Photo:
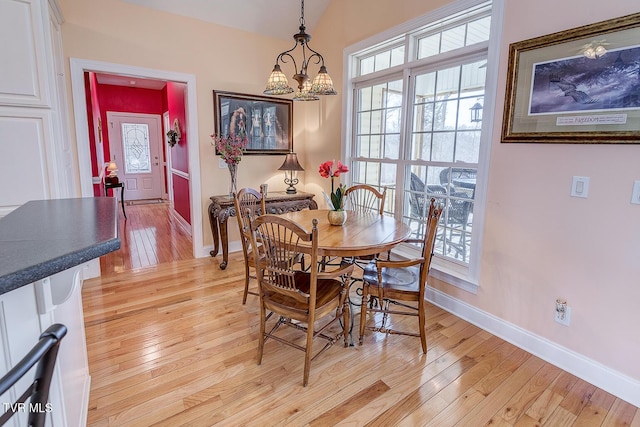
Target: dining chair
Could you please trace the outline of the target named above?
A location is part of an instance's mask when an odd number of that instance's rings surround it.
[[[358,184],[348,188],[345,193],[346,202],[345,203],[345,209],[362,213],[384,214],[384,206],[387,188],[384,186],[382,193],[371,185],[363,184]],[[359,256],[349,260],[359,266],[364,268],[363,262],[366,263],[375,257],[373,256]]]
[[[359,345],[363,344],[365,330],[395,334],[420,336],[423,353],[427,354],[427,346],[425,326],[425,290],[432,257],[435,238],[443,208],[433,197],[430,202],[426,223],[426,229],[423,240],[417,239],[408,239],[408,243],[422,243],[422,257],[413,259],[391,261],[375,259],[366,266],[363,276],[364,283],[360,317],[360,328]],[[418,316],[419,333],[387,328],[386,324],[390,315]],[[368,302],[369,296],[376,297],[380,303],[376,306],[371,306]],[[375,313],[383,313],[380,325],[376,326],[377,317]],[[371,315],[374,326],[367,325],[367,314]]]
[[[234,198],[234,202],[239,228],[244,259],[245,275],[245,283],[243,297],[243,306],[246,302],[248,294],[257,295],[259,293],[249,290],[251,279],[257,280],[255,272],[255,258],[250,236],[250,221],[252,216],[263,215],[266,213],[265,200],[262,193],[252,188],[241,188]],[[253,274],[251,270],[254,270]]]
[[[274,215],[264,215],[254,219],[251,223],[250,234],[254,247],[260,247],[258,278],[260,297],[260,337],[258,351],[258,366],[262,363],[265,341],[270,338],[305,352],[305,358],[303,376],[303,387],[308,384],[311,361],[331,346],[342,336],[344,340],[344,345],[348,347],[349,308],[346,302],[346,282],[353,269],[353,265],[346,265],[332,271],[320,271],[312,264],[318,260],[318,219],[313,219],[311,233],[293,221]],[[288,260],[306,251],[310,256],[312,266],[307,271],[295,270]],[[277,333],[281,326],[288,326],[306,333],[306,341],[302,346],[300,334]],[[327,341],[324,347],[314,355],[312,347],[315,338],[321,338]],[[266,323],[272,315],[266,312],[274,313],[277,319],[274,325],[267,331]],[[341,320],[342,325],[337,333],[328,329]],[[325,317],[330,319],[318,328],[316,323]]]
[[[45,425],[50,385],[61,340],[67,334],[67,327],[61,324],[53,324],[44,331],[35,345],[21,360],[0,379],[0,397],[4,394],[32,369],[33,365],[37,365],[34,380],[29,384],[27,389],[20,395],[14,403],[4,402],[5,411],[0,417],[0,425],[4,425],[19,409],[29,398],[29,404],[21,407],[29,409],[28,420],[28,426],[41,427]]]
[[[382,193],[372,186],[365,184],[359,184],[349,187],[345,192],[345,208],[348,210],[357,211],[363,213],[378,213],[382,215],[384,212],[384,205],[386,197],[386,187],[384,187]]]

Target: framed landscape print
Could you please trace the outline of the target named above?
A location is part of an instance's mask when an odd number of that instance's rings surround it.
[[[639,13],[515,43],[510,44],[505,105],[502,128],[502,142],[589,143],[640,143],[640,13]]]
[[[224,137],[233,136],[245,132],[248,142],[245,152],[246,155],[255,154],[286,154],[293,151],[292,118],[292,100],[253,95],[218,91],[213,91],[214,101],[214,119],[216,134]]]

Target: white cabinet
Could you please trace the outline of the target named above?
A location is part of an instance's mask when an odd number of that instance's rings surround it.
[[[0,375],[4,374],[24,356],[38,340],[41,333],[54,323],[61,323],[67,326],[68,331],[61,343],[50,391],[49,401],[51,406],[46,425],[54,427],[81,426],[86,425],[90,384],[81,294],[82,276],[88,265],[83,264],[1,295],[0,297]],[[11,419],[8,426],[26,426],[26,413],[19,413]],[[33,378],[34,367],[18,384],[17,391],[22,392]],[[14,389],[10,390],[12,402],[17,398]],[[10,402],[9,398],[3,396],[1,402]]]
[[[0,59],[0,138],[3,148],[3,154],[0,158],[0,182],[8,183],[0,194],[0,218],[28,200],[73,197],[76,193],[72,153],[70,148],[63,57],[61,45],[60,28],[62,17],[56,0],[0,0]]]

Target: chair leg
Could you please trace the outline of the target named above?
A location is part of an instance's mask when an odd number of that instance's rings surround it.
[[[242,304],[245,305],[247,300],[249,284],[250,280],[249,267],[247,260],[245,258],[245,283],[243,296],[243,300]]]
[[[342,307],[343,325],[344,347],[349,347],[350,343],[349,342],[349,337],[351,329],[350,325],[352,324],[350,317],[351,317],[350,308],[350,304],[347,297],[345,292],[345,297],[343,301]]]
[[[418,308],[419,312],[418,317],[420,336],[423,353],[427,355],[427,345],[425,325],[426,316],[424,303],[420,301]]]
[[[261,365],[263,354],[264,345],[265,339],[266,319],[266,315],[264,307],[261,300],[260,317],[260,332],[259,337],[258,358],[257,356],[258,361],[257,365]]]
[[[305,360],[303,378],[303,386],[306,387],[308,383],[312,354],[312,348],[314,332],[314,322],[310,318],[307,327],[307,336],[305,352]]]
[[[359,345],[363,344],[365,328],[366,318],[368,303],[368,294],[369,286],[364,282],[362,289],[362,294],[360,312],[359,340]]]

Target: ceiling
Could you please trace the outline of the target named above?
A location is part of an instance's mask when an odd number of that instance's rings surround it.
[[[291,40],[293,35],[298,32],[301,8],[300,0],[172,0],[122,0],[126,2],[172,13],[268,36]],[[306,0],[304,7],[304,19],[307,33],[312,33],[329,3],[331,0]]]
[[[198,19],[209,22],[272,37],[291,40],[293,35],[298,32],[301,8],[300,0],[243,0],[239,1],[205,0],[122,0],[126,2],[175,14]],[[96,74],[98,83],[103,84],[149,89],[160,90],[166,85],[165,81],[104,74]],[[304,13],[305,23],[307,33],[311,34],[331,0],[306,0]]]

